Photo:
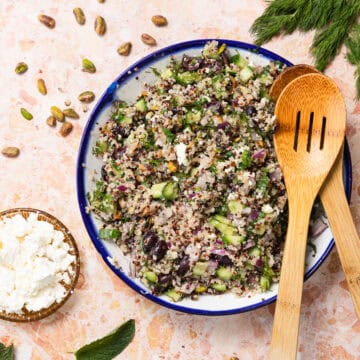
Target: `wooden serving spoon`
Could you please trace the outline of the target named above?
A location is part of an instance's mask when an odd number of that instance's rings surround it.
[[[346,112],[344,100],[336,84],[327,77],[320,74],[308,74],[299,77],[286,86],[278,99],[275,110],[278,126],[274,136],[275,149],[279,163],[283,173],[288,196],[289,219],[282,264],[269,357],[270,360],[296,359],[298,333],[304,272],[305,254],[310,214],[315,198],[326,178],[343,144],[346,124]]]
[[[321,201],[323,205],[333,233],[340,260],[348,285],[358,319],[360,320],[360,241],[349,207],[344,190],[342,174],[343,166],[343,148],[342,148],[319,193]],[[275,80],[270,90],[270,96],[276,101],[285,87],[293,80],[302,75],[310,73],[320,73],[310,65],[300,64],[285,69]]]

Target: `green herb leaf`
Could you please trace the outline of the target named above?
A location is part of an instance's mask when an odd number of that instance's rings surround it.
[[[0,341],[0,360],[14,360],[14,347],[15,346],[11,345],[7,347],[3,344]]]
[[[315,34],[311,48],[311,52],[315,58],[315,65],[320,71],[324,71],[330,62],[335,58],[344,42],[349,49],[348,58],[349,62],[354,63],[354,57],[358,58],[357,55],[360,50],[354,51],[353,48],[359,49],[360,41],[356,38],[352,45],[349,36],[358,25],[356,24],[360,14],[360,1],[355,0],[273,0],[268,2],[268,6],[260,17],[256,19],[252,26],[250,31],[255,37],[255,44],[260,45],[267,42],[275,36],[282,34],[289,34],[297,29],[301,31],[317,30]],[[360,66],[358,64],[355,72],[357,92],[358,97],[360,98]]]
[[[352,32],[349,37],[346,41],[345,43],[347,47],[348,51],[347,54],[347,58],[350,63],[356,66],[355,75],[356,79],[357,97],[358,101],[360,98],[360,24],[359,24],[354,27]]]
[[[176,136],[177,135],[171,132],[171,131],[166,128],[162,128],[163,133],[164,133],[167,138],[167,140],[170,144],[171,143],[175,140]]]
[[[116,329],[106,336],[91,343],[84,346],[76,351],[75,355],[77,360],[110,360],[122,352],[129,344],[133,340],[135,333],[135,321],[131,319]]]

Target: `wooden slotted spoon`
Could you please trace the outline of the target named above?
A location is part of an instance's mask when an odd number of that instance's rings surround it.
[[[344,101],[338,87],[328,78],[320,74],[308,74],[299,77],[288,84],[281,94],[277,102],[275,112],[278,122],[278,127],[274,137],[275,148],[280,166],[282,169],[287,190],[289,209],[289,219],[282,263],[281,273],[270,348],[269,359],[276,360],[295,359],[296,355],[304,272],[305,252],[310,214],[315,198],[332,166],[342,146],[344,140],[346,119],[346,111]]]
[[[347,202],[343,184],[342,172],[343,168],[343,148],[341,150],[319,193],[320,198],[323,205],[333,233],[340,260],[348,285],[358,319],[360,320],[360,240]],[[310,65],[300,64],[285,69],[275,80],[270,90],[270,96],[276,101],[285,87],[293,80],[302,75],[310,73],[320,73]]]

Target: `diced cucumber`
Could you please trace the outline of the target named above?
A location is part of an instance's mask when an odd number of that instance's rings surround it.
[[[271,284],[271,279],[269,277],[262,275],[260,279],[260,286],[263,291],[267,291],[270,288]]]
[[[221,238],[224,244],[227,245],[231,244],[232,245],[236,246],[241,244],[244,242],[245,238],[244,236],[228,234],[223,234]]]
[[[99,237],[104,240],[116,240],[120,238],[121,236],[121,232],[117,229],[110,229],[104,228],[106,229],[100,229],[99,232]]]
[[[228,219],[225,217],[221,215],[218,215],[218,214],[214,216],[214,219],[224,224],[232,226],[232,222]]]
[[[261,256],[261,251],[258,247],[254,247],[249,250],[249,254],[250,256],[259,257]]]
[[[124,125],[128,125],[132,124],[132,118],[130,117],[125,117],[119,122]]]
[[[248,82],[253,76],[253,71],[247,66],[241,70],[239,74],[240,78],[243,82]]]
[[[179,73],[177,74],[175,78],[178,83],[182,85],[186,85],[191,84],[195,82],[199,79],[199,75],[195,72],[185,71],[187,72]]]
[[[158,278],[156,274],[154,272],[150,271],[146,271],[144,274],[146,279],[150,282],[152,283],[156,283],[158,282]]]
[[[198,276],[203,276],[206,271],[208,267],[208,262],[200,262],[200,261],[196,263],[193,269],[193,275]]]
[[[174,289],[170,289],[166,291],[165,294],[166,295],[172,300],[175,302],[179,301],[181,299],[182,295]]]
[[[233,270],[229,267],[219,267],[216,271],[216,275],[222,280],[226,281],[230,280],[233,274]]]
[[[164,70],[161,74],[161,78],[164,79],[168,79],[174,76],[173,75],[173,74],[171,69],[168,68]]]
[[[230,62],[233,63],[241,68],[242,68],[246,67],[248,63],[246,59],[245,59],[238,53],[231,57]]]
[[[195,289],[195,292],[199,294],[205,292],[207,289],[207,287],[200,285],[201,286],[197,286]]]
[[[187,124],[191,124],[198,123],[201,119],[201,112],[199,111],[190,111],[186,113],[185,118],[185,123]]]
[[[211,287],[217,291],[220,292],[225,292],[226,290],[227,289],[225,284],[219,283],[215,283],[211,284]]]
[[[167,182],[162,191],[162,194],[165,199],[168,200],[172,201],[173,200],[177,197],[179,188],[177,182]]]
[[[214,218],[211,218],[209,221],[212,226],[213,226],[219,231],[223,234],[234,235],[236,234],[236,231],[234,227],[224,224],[220,222]]]
[[[136,110],[138,110],[140,112],[145,113],[147,110],[147,106],[144,98],[140,98],[136,103],[135,106]]]
[[[232,214],[239,214],[243,210],[243,206],[241,202],[238,200],[229,200],[227,204],[229,209]]]
[[[150,192],[153,198],[156,199],[161,199],[163,196],[163,190],[167,182],[163,182],[161,183],[155,184],[151,187]]]

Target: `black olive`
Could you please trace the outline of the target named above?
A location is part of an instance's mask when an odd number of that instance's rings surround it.
[[[188,256],[184,256],[181,260],[179,264],[179,266],[177,270],[177,275],[182,276],[183,276],[187,273],[190,268],[190,265]]]
[[[223,255],[211,254],[211,259],[216,260],[218,262],[219,266],[231,266],[233,263],[231,259],[227,255]]]
[[[124,145],[123,147],[117,148],[113,151],[112,156],[113,159],[116,160],[120,159],[122,157],[126,150],[126,148]]]
[[[112,130],[112,133],[116,135],[121,135],[122,137],[126,137],[128,133],[128,130],[124,127],[120,125],[115,126]]]
[[[245,112],[248,116],[252,116],[256,114],[257,112],[256,108],[253,106],[249,105],[245,105],[244,108]]]
[[[165,288],[171,285],[172,281],[172,276],[169,274],[160,274],[158,278],[158,284]]]
[[[149,253],[155,246],[159,241],[159,237],[152,231],[148,231],[144,234],[143,239],[143,245],[142,243],[143,250],[145,253]]]
[[[101,176],[103,180],[107,180],[107,172],[105,168],[105,165],[103,165],[101,169]]]
[[[159,261],[164,258],[165,255],[168,249],[166,242],[164,240],[160,240],[158,241],[157,241],[150,252],[150,253],[154,258],[155,256],[155,261]]]

